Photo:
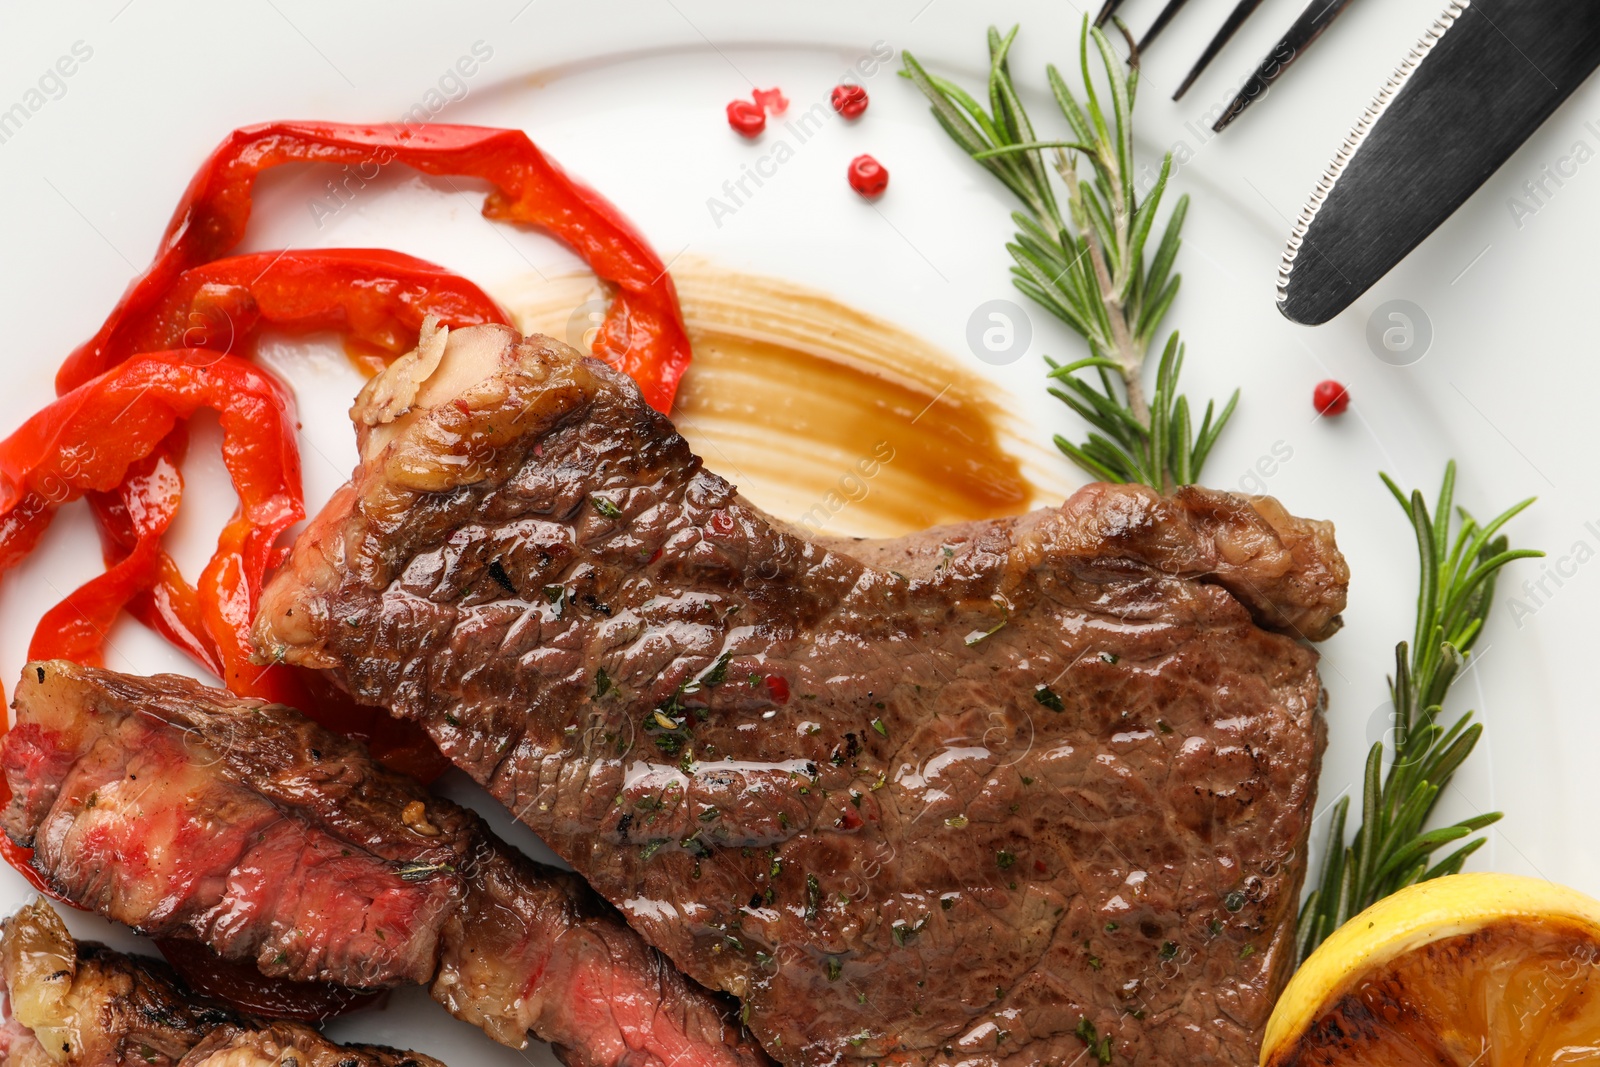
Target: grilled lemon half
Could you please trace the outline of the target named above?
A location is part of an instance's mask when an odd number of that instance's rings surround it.
[[[1268,1022],[1260,1060],[1261,1067],[1447,1067],[1567,1067],[1600,1063],[1600,901],[1543,880],[1500,874],[1464,874],[1417,884],[1382,900],[1343,925],[1319,947],[1293,977]]]

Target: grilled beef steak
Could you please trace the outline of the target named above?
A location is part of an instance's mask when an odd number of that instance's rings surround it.
[[[155,936],[198,939],[229,959],[249,959],[270,976],[364,987],[430,982],[435,1000],[502,1043],[521,1048],[530,1032],[554,1045],[565,1062],[586,1067],[669,1067],[678,1063],[751,1067],[767,1061],[715,997],[689,983],[573,875],[530,862],[494,837],[477,817],[374,763],[359,744],[334,736],[289,708],[241,699],[175,675],[141,679],[54,660],[27,665],[15,696],[17,721],[0,754],[14,797],[3,824],[14,839],[35,848],[34,865],[62,897]]]
[[[176,1064],[214,1029],[241,1021],[224,1006],[187,994],[164,964],[154,961],[138,961],[93,944],[76,944],[53,908],[37,899],[0,925],[0,985],[7,998],[6,1025],[0,1032],[0,1063],[12,1067],[67,1063],[77,1067],[106,1067],[144,1061],[164,1067]]]
[[[444,751],[537,832],[692,978],[744,998],[750,1026],[774,1056],[792,1064],[1066,1064],[1085,1056],[1122,1063],[1253,1063],[1261,1029],[1291,962],[1291,936],[1323,737],[1317,655],[1295,637],[1321,639],[1336,630],[1349,575],[1327,525],[1291,518],[1273,501],[1185,488],[1167,498],[1140,487],[1090,485],[1058,508],[883,541],[811,540],[753,507],[702,463],[624,377],[554,341],[489,326],[452,333],[437,369],[402,389],[378,379],[356,403],[361,466],[307,530],[266,592],[255,630],[262,657],[329,669],[357,698],[423,724]]]
[[[293,1023],[269,1023],[240,1017],[225,1006],[185,989],[162,962],[129,957],[94,944],[75,943],[58,915],[45,903],[37,900],[0,925],[0,988],[7,996],[7,1017],[0,1031],[0,1067],[367,1067],[443,1067],[429,1056],[373,1047],[335,1045],[308,1027]]]
[[[220,1027],[189,1052],[177,1067],[444,1067],[440,1062],[429,1056],[374,1046],[352,1046],[335,1044],[304,1025],[278,1021],[264,1021]],[[126,1067],[140,1067],[140,1060],[131,1060]]]

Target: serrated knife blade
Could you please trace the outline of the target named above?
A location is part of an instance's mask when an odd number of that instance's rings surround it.
[[[1366,110],[1318,184],[1292,233],[1280,267],[1277,298],[1280,311],[1297,324],[1318,325],[1334,317],[1383,277],[1471,196],[1600,64],[1600,0],[1453,0]]]

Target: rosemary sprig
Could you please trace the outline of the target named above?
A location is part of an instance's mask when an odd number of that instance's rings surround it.
[[[1014,285],[1086,339],[1090,355],[1063,365],[1048,358],[1053,394],[1093,427],[1083,444],[1055,436],[1059,449],[1098,479],[1146,484],[1162,490],[1197,481],[1206,459],[1238,401],[1237,390],[1219,414],[1210,402],[1196,429],[1187,398],[1177,392],[1185,349],[1174,331],[1158,360],[1154,396],[1147,398],[1143,376],[1151,345],[1179,290],[1180,276],[1173,272],[1189,198],[1181,196],[1147,265],[1146,248],[1173,166],[1169,153],[1153,186],[1141,202],[1135,183],[1132,118],[1139,80],[1138,57],[1129,37],[1131,63],[1125,64],[1104,34],[1085,19],[1079,47],[1085,98],[1080,102],[1055,66],[1046,66],[1049,86],[1071,132],[1071,140],[1039,140],[1012,81],[1007,58],[1018,31],[989,30],[988,110],[956,84],[928,72],[908,51],[902,72],[929,98],[935,118],[958,145],[1016,195],[1026,210],[1012,213],[1018,231],[1009,245]],[[1104,70],[1104,95],[1096,87],[1091,68],[1091,44]],[[1067,213],[1064,218],[1051,175],[1052,169],[1065,186]],[[1087,177],[1078,171],[1080,157],[1091,164]]]
[[[1477,744],[1483,730],[1466,711],[1447,729],[1438,722],[1447,693],[1459,675],[1487,619],[1499,570],[1514,560],[1544,555],[1532,549],[1511,550],[1501,528],[1533,502],[1530,498],[1510,508],[1481,528],[1464,509],[1452,513],[1456,468],[1452,461],[1447,467],[1438,499],[1431,513],[1420,490],[1407,497],[1387,475],[1381,476],[1414,527],[1421,567],[1416,628],[1412,642],[1397,645],[1395,674],[1388,680],[1395,719],[1392,762],[1386,775],[1383,771],[1385,745],[1380,741],[1369,751],[1363,783],[1362,822],[1348,845],[1344,834],[1350,797],[1342,798],[1334,808],[1319,882],[1302,907],[1297,930],[1297,952],[1301,962],[1340,925],[1378,900],[1410,884],[1457,872],[1486,839],[1477,836],[1433,864],[1433,853],[1500,820],[1501,813],[1484,814],[1443,828],[1424,829],[1443,789]]]

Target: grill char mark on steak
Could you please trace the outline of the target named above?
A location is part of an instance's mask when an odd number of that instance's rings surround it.
[[[0,1067],[206,1067],[280,1067],[291,1062],[304,1067],[444,1067],[429,1056],[369,1046],[338,1046],[304,1025],[280,1022],[270,1023],[241,1017],[225,1006],[185,989],[168,967],[159,961],[126,956],[93,943],[76,943],[53,908],[37,899],[0,925],[0,989],[7,997],[6,1019],[0,1029]]]
[[[625,378],[553,341],[486,328],[458,332],[414,408],[390,425],[357,428],[363,463],[303,535],[264,596],[255,631],[262,657],[329,669],[358,698],[422,723],[445,752],[544,838],[692,978],[744,997],[751,1027],[775,1056],[793,1064],[1061,1064],[1079,1059],[1092,1032],[1120,1062],[1253,1063],[1262,1026],[1290,965],[1290,940],[1323,737],[1315,653],[1293,638],[1323,639],[1337,628],[1349,575],[1327,525],[1292,518],[1274,502],[1186,488],[1166,498],[1139,487],[1090,485],[1058,508],[883,541],[813,540],[759,512],[711,472]]]
[[[576,1067],[659,1067],[684,1062],[730,1067],[757,1067],[767,1061],[713,996],[689,983],[574,875],[530,862],[494,837],[476,816],[374,763],[359,744],[334,736],[288,708],[241,699],[175,675],[141,679],[56,660],[28,665],[16,693],[17,722],[0,753],[14,797],[3,824],[14,839],[35,848],[34,864],[62,897],[154,935],[197,939],[227,957],[250,959],[267,975],[369,988],[421,981],[449,1011],[513,1048],[525,1045],[530,1030]]]

